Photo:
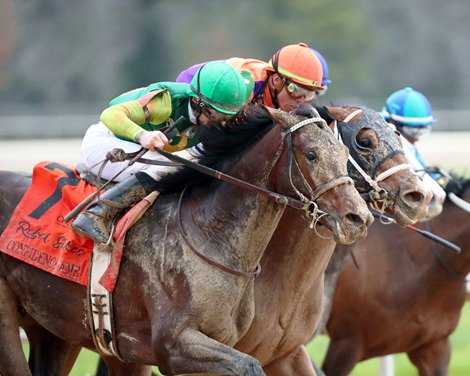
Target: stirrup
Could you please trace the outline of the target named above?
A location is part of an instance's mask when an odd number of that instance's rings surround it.
[[[108,239],[106,243],[101,243],[97,244],[95,241],[95,243],[99,248],[100,246],[100,250],[110,252],[114,249],[114,243],[113,238],[116,225],[115,226],[116,221],[112,221],[111,229],[110,230],[110,234]]]

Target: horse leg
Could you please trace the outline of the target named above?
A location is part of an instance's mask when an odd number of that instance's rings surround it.
[[[268,376],[318,376],[314,369],[312,362],[304,346],[300,346],[296,351],[292,353],[285,357],[278,359],[262,368]]]
[[[343,376],[347,375],[352,371],[355,366],[361,359],[362,348],[361,341],[348,339],[347,338],[339,340],[331,339],[322,368],[326,375]]]
[[[167,339],[170,344],[166,349],[169,353],[165,361],[160,361],[159,368],[163,374],[209,373],[238,376],[264,376],[265,374],[258,360],[211,338],[200,332],[192,328],[186,328],[175,337]],[[158,342],[154,342],[153,349],[160,349],[163,347]]]
[[[420,376],[448,376],[448,369],[450,361],[451,347],[448,336],[441,339],[430,342],[422,346],[415,350],[408,353],[408,356],[411,362],[417,367]]]
[[[28,362],[31,370],[34,375],[68,375],[72,369],[82,347],[72,345],[65,342],[48,331],[38,325],[32,325],[30,326],[25,326],[24,329],[27,335],[30,345],[29,361]]]
[[[4,277],[0,275],[0,336],[2,344],[0,347],[0,374],[4,376],[14,375],[18,376],[23,375],[32,375],[23,351],[21,340],[19,333],[19,328],[17,304],[17,299],[9,287]]]

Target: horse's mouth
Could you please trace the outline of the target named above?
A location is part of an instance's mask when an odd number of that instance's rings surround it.
[[[351,215],[339,220],[336,218],[331,217],[325,220],[325,225],[330,231],[333,235],[335,241],[340,244],[346,245],[354,243],[366,237],[368,227],[372,224],[373,220],[372,214],[365,219],[358,216]]]
[[[417,205],[411,206],[404,203],[401,206],[399,200],[394,207],[393,216],[395,220],[398,225],[403,226],[411,225],[422,219],[426,217],[428,208],[422,205]]]
[[[428,211],[428,207],[431,201],[432,196],[432,192],[423,185],[422,188],[411,185],[407,189],[403,188],[396,199],[392,208],[393,212],[393,216],[395,219],[397,224],[401,226],[405,226],[416,223],[417,221],[422,220],[426,217]]]

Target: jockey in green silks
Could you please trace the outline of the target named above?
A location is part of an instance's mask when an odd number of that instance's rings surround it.
[[[155,83],[145,88],[136,89],[121,95],[111,101],[110,106],[102,112],[99,123],[91,126],[87,131],[84,137],[81,151],[86,165],[91,172],[97,174],[108,152],[117,147],[127,153],[134,153],[143,147],[149,150],[145,155],[146,159],[169,161],[157,152],[155,148],[162,148],[167,151],[183,153],[186,158],[197,159],[197,151],[184,150],[199,143],[195,136],[195,127],[214,125],[222,125],[228,120],[239,113],[251,94],[253,82],[249,72],[239,72],[225,62],[211,62],[201,67],[190,84],[170,82]],[[86,211],[78,215],[72,224],[73,231],[90,238],[99,243],[105,243],[109,241],[112,221],[121,211],[135,204],[154,190],[155,182],[176,168],[136,162],[123,171],[115,180],[120,183],[101,195],[99,200],[91,204]],[[127,161],[114,163],[106,163],[101,173],[101,177],[108,180],[112,178],[127,165]],[[178,134],[170,142],[162,131],[182,116],[186,119],[177,126]]]

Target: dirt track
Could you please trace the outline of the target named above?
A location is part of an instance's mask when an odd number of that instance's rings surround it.
[[[81,139],[47,139],[45,140],[7,141],[0,141],[0,169],[27,171],[31,171],[35,163],[46,160],[66,162],[73,165],[77,163],[81,160],[80,151]],[[428,164],[433,166],[434,164],[449,170],[457,170],[461,172],[466,170],[468,175],[470,168],[470,131],[466,132],[435,132],[420,142],[419,148]]]

